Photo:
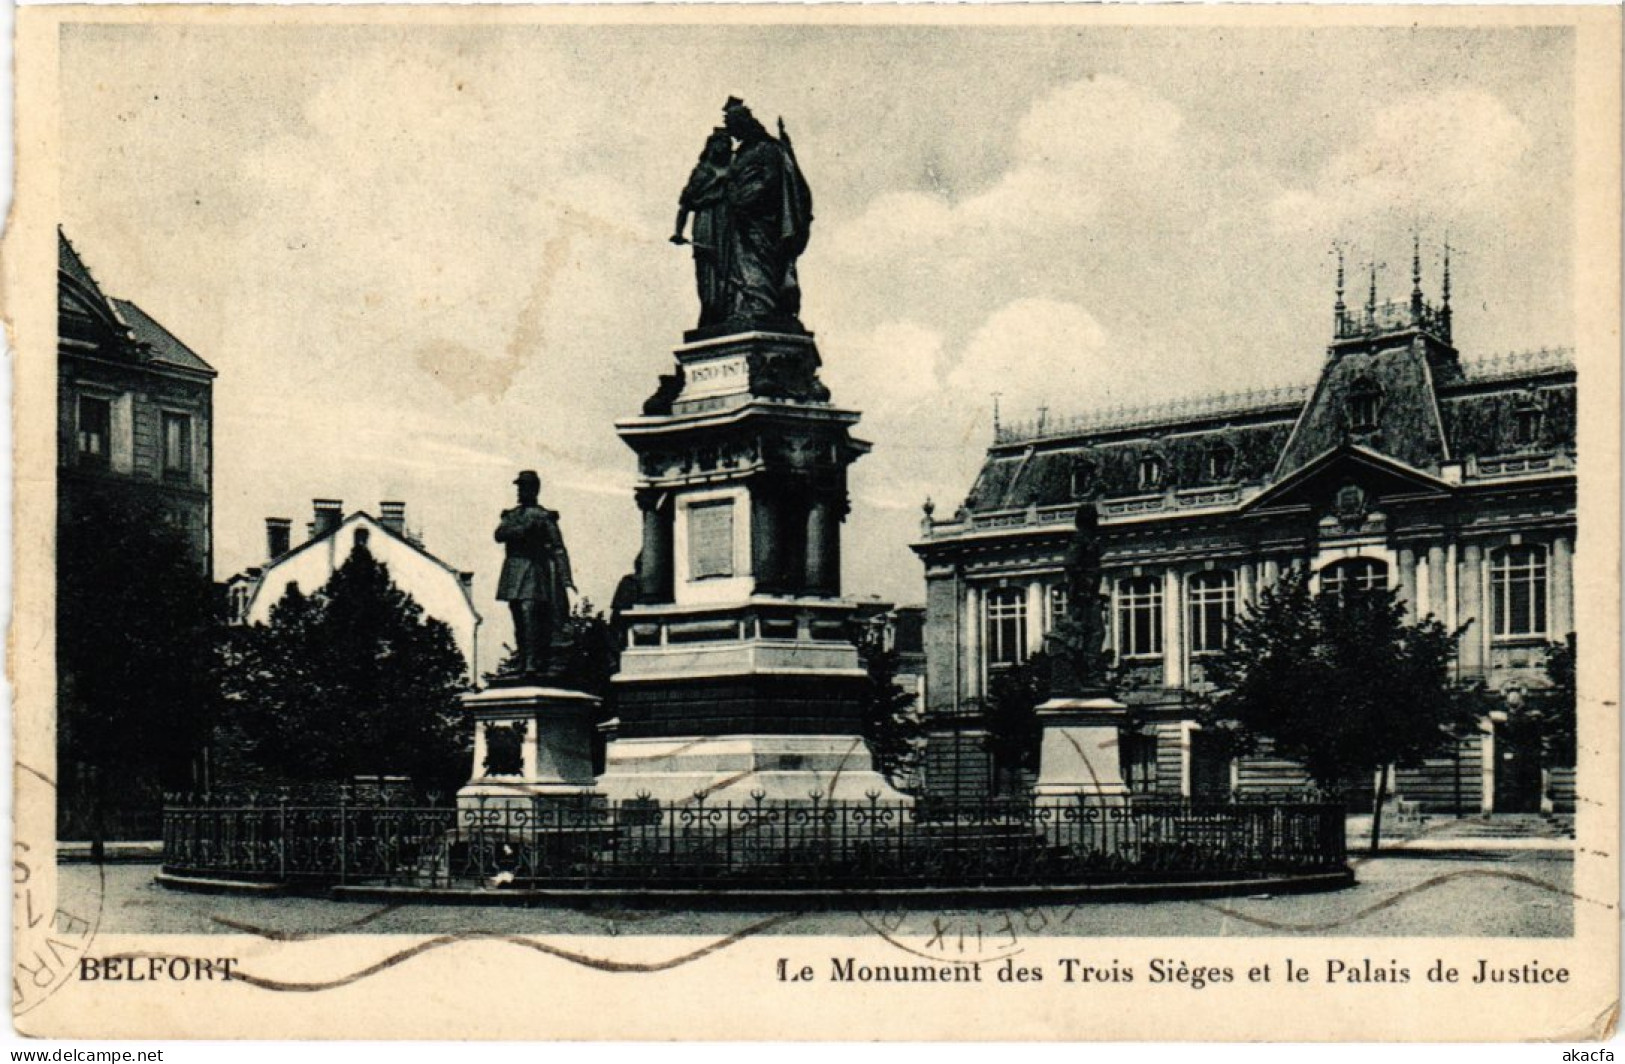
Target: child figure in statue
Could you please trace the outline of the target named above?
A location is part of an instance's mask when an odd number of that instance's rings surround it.
[[[728,174],[732,157],[732,140],[724,128],[716,127],[711,133],[682,193],[671,243],[692,246],[697,289],[701,305],[700,328],[726,321],[730,308],[727,290],[730,265],[727,259],[730,240],[726,199]],[[692,221],[692,238],[683,235],[691,217]]]

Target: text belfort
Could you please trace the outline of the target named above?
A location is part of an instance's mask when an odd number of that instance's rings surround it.
[[[178,956],[112,956],[103,958],[85,957],[79,960],[78,976],[81,981],[118,982],[171,982],[230,981],[238,958],[198,958]]]

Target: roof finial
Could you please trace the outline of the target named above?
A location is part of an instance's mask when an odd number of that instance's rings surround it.
[[[1442,301],[1444,309],[1449,310],[1451,296],[1450,247],[1448,234],[1446,234],[1443,250],[1443,266]]]
[[[1421,287],[1420,240],[1418,229],[1413,229],[1413,253],[1412,272],[1413,286],[1411,294],[1411,317],[1413,326],[1418,326],[1422,323],[1423,299]]]
[[[1442,304],[1440,310],[1440,314],[1443,338],[1447,343],[1452,342],[1451,277],[1450,266],[1450,255],[1451,249],[1447,231],[1443,249]]]
[[[1333,242],[1333,249],[1337,257],[1336,288],[1336,300],[1334,306],[1334,338],[1341,338],[1347,333],[1347,317],[1345,299],[1345,247],[1341,240]]]
[[[993,403],[993,425],[996,435],[1000,430],[1001,426],[1000,415],[1000,406],[999,401],[1002,393],[996,391],[992,393]]]
[[[1375,323],[1377,298],[1376,291],[1376,283],[1377,265],[1374,260],[1369,265],[1369,282],[1368,297],[1366,307],[1366,325],[1371,328]]]

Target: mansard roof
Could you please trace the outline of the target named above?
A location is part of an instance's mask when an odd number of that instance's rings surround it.
[[[1560,348],[1436,366],[1424,353],[1402,346],[1335,355],[1314,387],[1299,385],[1270,391],[1206,397],[1136,409],[1122,409],[1001,427],[965,503],[966,511],[981,512],[1072,504],[1085,489],[1107,499],[1167,492],[1261,488],[1278,483],[1345,445],[1433,478],[1445,462],[1572,447],[1575,437],[1575,372],[1572,352]],[[1351,435],[1343,415],[1344,403],[1355,386],[1376,388],[1383,413],[1377,432]],[[1148,486],[1141,475],[1147,458],[1160,464],[1161,481]],[[1521,436],[1533,422],[1536,439]],[[1521,411],[1539,415],[1520,424]]]

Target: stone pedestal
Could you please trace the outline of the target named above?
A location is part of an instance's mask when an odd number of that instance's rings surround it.
[[[645,797],[671,804],[690,804],[703,794],[707,805],[752,804],[758,795],[768,803],[807,803],[815,800],[864,803],[873,797],[883,804],[910,804],[912,799],[894,788],[875,770],[863,739],[849,735],[723,735],[670,738],[619,739],[609,747],[605,774],[599,779],[598,790],[610,801],[621,802]]]
[[[470,782],[458,791],[459,810],[533,807],[536,799],[577,805],[593,787],[592,742],[600,698],[575,690],[537,686],[496,687],[463,696],[463,708],[475,724],[474,761]],[[518,765],[490,765],[492,727],[520,730]]]
[[[643,515],[639,602],[620,616],[628,634],[615,682],[618,724],[597,789],[610,802],[647,798],[686,804],[702,793],[710,803],[835,801],[905,803],[910,800],[876,772],[862,736],[867,679],[854,644],[856,604],[841,598],[840,528],[848,509],[847,470],[870,446],[851,434],[860,414],[834,405],[818,374],[821,361],[813,336],[792,321],[738,331],[699,329],[674,354],[678,367],[636,417],[617,422],[618,435],[638,454],[638,498]]]
[[[1036,713],[1043,730],[1039,774],[1035,789],[1040,798],[1074,797],[1102,801],[1119,801],[1128,795],[1121,768],[1121,735],[1128,707],[1107,695],[1090,696],[1053,698],[1037,707]]]

